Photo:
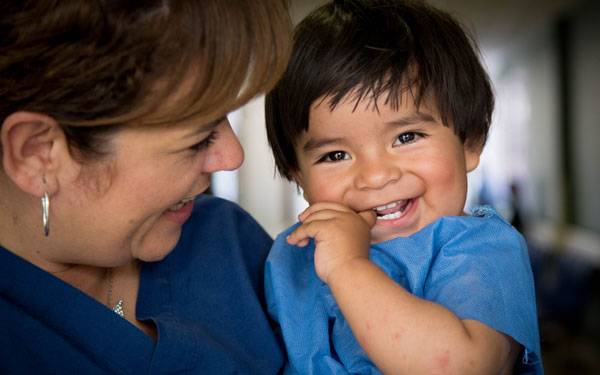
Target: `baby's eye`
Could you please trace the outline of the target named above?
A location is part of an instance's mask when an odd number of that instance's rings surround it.
[[[406,132],[399,135],[394,143],[394,145],[403,144],[408,144],[416,141],[418,138],[423,136],[423,134],[416,132],[411,132],[413,131],[409,132]]]
[[[335,162],[349,159],[349,154],[343,151],[333,151],[323,155],[318,161],[319,162]]]

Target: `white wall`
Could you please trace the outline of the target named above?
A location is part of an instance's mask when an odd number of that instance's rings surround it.
[[[245,150],[245,162],[237,172],[219,172],[213,178],[213,190],[215,194],[237,202],[252,215],[267,231],[272,237],[295,222],[298,214],[307,204],[298,193],[295,185],[281,178],[275,170],[274,160],[267,141],[264,117],[264,97],[259,97],[229,116],[230,121],[236,131]],[[290,12],[295,24],[309,12],[323,2],[323,0],[293,0],[290,5]]]
[[[274,160],[268,145],[264,116],[264,97],[260,96],[238,110],[228,116],[228,117],[244,148],[245,160],[241,168],[237,171],[216,173],[213,177],[212,189],[215,195],[237,202],[252,215],[265,229],[271,236],[275,236],[284,229],[293,223],[296,213],[292,203],[295,198],[295,189],[293,185],[279,177],[275,170]]]

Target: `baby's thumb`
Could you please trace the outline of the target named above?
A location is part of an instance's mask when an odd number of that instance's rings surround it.
[[[370,228],[374,226],[376,222],[376,215],[374,211],[372,210],[367,210],[357,213],[366,221]]]

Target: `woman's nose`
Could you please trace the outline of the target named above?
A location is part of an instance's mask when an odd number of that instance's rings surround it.
[[[385,160],[385,158],[373,158],[357,165],[358,169],[355,180],[355,186],[359,189],[363,190],[374,189],[382,189],[387,185],[396,181],[400,178],[402,173],[400,168],[397,163],[391,160]]]
[[[240,167],[244,159],[244,153],[241,145],[228,120],[225,120],[226,123],[219,126],[217,137],[206,156],[204,163],[204,172],[211,173],[223,170],[234,170]]]

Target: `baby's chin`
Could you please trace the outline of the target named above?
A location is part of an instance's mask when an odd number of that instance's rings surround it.
[[[371,244],[379,243],[395,239],[401,237],[408,237],[420,231],[432,223],[443,217],[450,216],[468,216],[468,214],[463,211],[459,211],[452,215],[436,215],[426,220],[422,218],[411,225],[407,227],[395,226],[391,223],[383,224],[378,221],[371,230]]]
[[[408,237],[418,232],[421,228],[414,230],[388,231],[383,232],[376,226],[371,229],[371,244],[379,243],[391,240],[402,237]]]

